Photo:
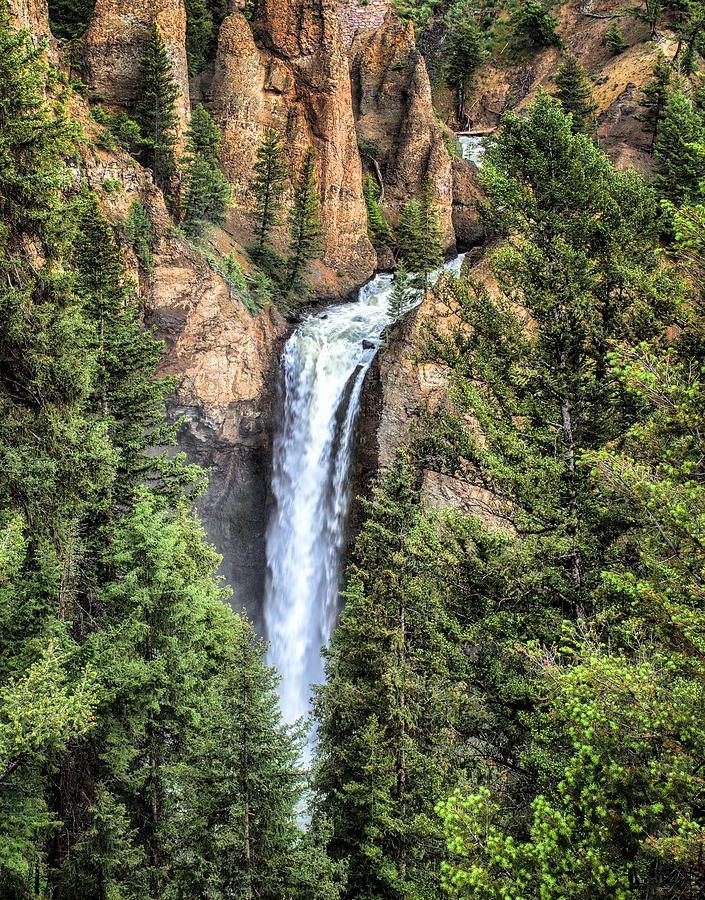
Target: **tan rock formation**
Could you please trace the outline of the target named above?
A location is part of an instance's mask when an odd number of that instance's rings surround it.
[[[390,0],[368,0],[363,4],[358,0],[338,0],[338,14],[342,28],[345,46],[349,47],[356,32],[363,29],[376,28],[381,26],[390,7]]]
[[[134,100],[139,68],[139,60],[151,26],[155,21],[161,30],[172,65],[175,79],[180,91],[177,106],[181,129],[186,129],[190,111],[188,75],[185,45],[186,18],[184,0],[97,0],[94,15],[83,39],[85,70],[84,78],[92,90],[104,97],[107,106],[117,108],[129,108]]]
[[[161,372],[177,377],[176,388],[167,405],[171,419],[184,418],[179,433],[178,447],[190,460],[210,469],[208,489],[198,505],[208,535],[224,558],[221,571],[234,591],[233,605],[238,609],[245,605],[259,624],[264,589],[266,508],[280,348],[291,330],[273,308],[254,318],[203,257],[174,235],[161,192],[154,186],[148,172],[129,157],[95,151],[82,144],[83,160],[75,175],[96,190],[105,213],[113,223],[124,221],[134,200],[141,200],[152,222],[150,245],[154,266],[152,273],[139,272],[136,259],[129,252],[127,262],[145,300],[145,322],[157,328],[157,336],[165,342]],[[89,136],[96,126],[83,114],[81,119]],[[107,179],[120,184],[119,190],[103,188]]]
[[[37,42],[47,40],[50,45],[49,49],[51,54],[55,53],[50,31],[47,0],[8,0],[9,22],[16,28],[27,28],[31,29],[33,37]]]
[[[478,178],[476,166],[470,161],[457,156],[452,160],[453,194],[452,221],[459,250],[466,250],[483,242],[485,237],[485,231],[479,220],[478,203],[481,198],[482,193]]]
[[[368,159],[374,155],[384,186],[383,210],[391,224],[397,224],[401,208],[408,198],[419,194],[424,176],[428,174],[436,190],[446,249],[455,245],[452,221],[453,183],[451,160],[434,113],[429,80],[422,54],[416,48],[412,23],[402,24],[394,12],[389,11],[381,28],[359,31],[354,38],[350,52],[350,69],[358,143],[368,146]]]
[[[317,174],[322,201],[321,215],[325,230],[324,262],[330,269],[345,272],[349,282],[363,280],[372,273],[376,259],[367,235],[360,162],[356,144],[347,62],[333,0],[313,4],[304,0],[261,0],[254,28],[257,44],[242,12],[236,9],[226,18],[221,29],[214,77],[208,93],[210,110],[223,129],[221,164],[234,189],[235,227],[246,233],[252,198],[250,190],[256,149],[267,126],[279,130],[295,171],[307,146],[312,144],[317,153]]]

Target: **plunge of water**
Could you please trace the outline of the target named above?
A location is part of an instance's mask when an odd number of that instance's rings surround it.
[[[269,659],[281,675],[280,700],[284,721],[291,723],[309,712],[310,685],[324,680],[320,649],[328,641],[336,620],[347,517],[351,498],[351,466],[356,422],[363,381],[377,351],[383,329],[392,322],[388,309],[392,278],[381,274],[360,290],[357,302],[335,306],[302,321],[286,345],[281,362],[282,415],[274,436],[272,487],[274,505],[267,532],[267,574],[265,596],[265,621],[270,642]],[[459,274],[462,258],[458,257],[444,267]]]

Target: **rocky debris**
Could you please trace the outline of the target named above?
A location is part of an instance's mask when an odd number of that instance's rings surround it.
[[[373,174],[382,178],[384,189],[383,211],[392,225],[398,222],[400,210],[409,197],[418,196],[424,176],[428,175],[435,188],[446,250],[456,245],[452,222],[453,184],[451,158],[434,113],[430,85],[423,57],[416,47],[412,23],[403,24],[391,9],[385,17],[382,27],[360,31],[354,37],[350,51],[350,71],[357,138]]]
[[[341,24],[345,46],[349,47],[356,32],[363,29],[376,28],[381,26],[390,7],[390,0],[367,0],[363,3],[359,0],[338,0],[338,14]]]
[[[184,0],[97,0],[93,17],[83,39],[84,77],[92,91],[102,96],[108,108],[129,109],[134,101],[139,69],[139,60],[151,26],[155,21],[160,28],[173,68],[174,76],[180,91],[177,107],[181,132],[187,127],[190,111],[188,72],[185,46],[186,20]]]
[[[244,242],[249,232],[250,187],[256,150],[265,129],[270,126],[280,132],[295,172],[307,147],[312,144],[317,154],[317,175],[322,200],[321,215],[325,231],[323,262],[332,275],[334,292],[339,295],[349,289],[351,283],[365,280],[375,268],[375,255],[367,235],[360,160],[356,143],[347,60],[333,0],[313,4],[298,0],[261,0],[252,30],[242,12],[234,9],[221,26],[214,76],[208,91],[209,109],[223,129],[221,160],[224,172],[233,185],[233,229]],[[325,278],[317,273],[317,290],[326,294]],[[340,272],[347,278],[336,280],[335,272]]]

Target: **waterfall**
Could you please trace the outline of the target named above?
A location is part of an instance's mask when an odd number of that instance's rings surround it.
[[[274,505],[267,532],[267,575],[265,595],[265,621],[270,644],[269,659],[281,675],[280,696],[283,719],[290,723],[309,711],[310,686],[324,679],[320,650],[328,640],[336,620],[347,516],[351,497],[351,464],[362,383],[378,349],[383,329],[392,322],[387,309],[393,278],[381,274],[360,290],[357,302],[331,307],[302,321],[286,345],[281,362],[282,413],[275,431],[272,479]],[[459,256],[444,268],[459,274],[461,260]]]

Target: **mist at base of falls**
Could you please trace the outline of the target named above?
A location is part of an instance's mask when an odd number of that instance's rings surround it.
[[[351,499],[351,471],[360,396],[364,379],[378,349],[383,329],[393,322],[388,309],[393,277],[381,274],[360,290],[357,301],[329,308],[304,320],[297,328],[284,349],[280,368],[281,414],[274,437],[272,488],[274,504],[267,531],[267,573],[264,610],[270,662],[281,673],[280,696],[283,721],[292,723],[309,712],[311,685],[323,681],[321,649],[328,641],[339,611],[339,594],[345,545],[346,528]],[[462,257],[456,257],[443,268],[459,274]]]

